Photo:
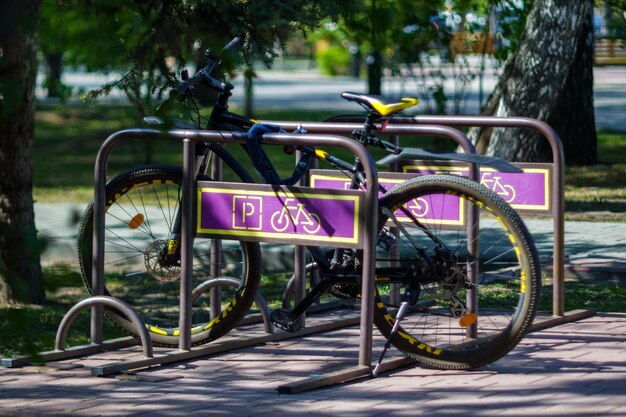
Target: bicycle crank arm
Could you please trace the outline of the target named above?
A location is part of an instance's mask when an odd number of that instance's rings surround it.
[[[312,288],[302,301],[291,310],[291,314],[297,317],[301,316],[323,293],[327,291],[330,287],[338,282],[338,276],[330,274],[324,277],[316,286]]]

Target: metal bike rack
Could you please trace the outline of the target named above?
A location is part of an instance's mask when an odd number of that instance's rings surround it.
[[[554,240],[553,245],[553,318],[537,320],[530,331],[535,331],[565,323],[578,320],[595,315],[595,310],[577,310],[569,312],[564,312],[564,237],[565,233],[564,220],[564,155],[561,140],[553,129],[546,123],[535,119],[524,117],[468,116],[437,116],[425,115],[410,117],[395,117],[393,123],[403,124],[408,123],[416,125],[424,125],[437,124],[451,126],[501,127],[506,128],[529,128],[540,132],[548,141],[550,145],[553,159],[552,194],[552,208]],[[388,128],[394,125],[390,124]]]
[[[450,138],[466,152],[476,153],[475,148],[463,133],[450,127],[465,127],[470,126],[516,128],[529,128],[540,132],[549,142],[553,156],[552,195],[552,211],[554,236],[553,249],[553,283],[552,318],[536,318],[529,331],[536,331],[593,316],[595,310],[584,310],[564,311],[564,180],[563,176],[564,160],[562,144],[556,132],[544,122],[532,118],[518,117],[505,118],[492,116],[426,116],[394,117],[381,133],[390,135],[395,143],[397,135],[425,135]],[[281,125],[284,129],[294,129],[300,126],[310,132],[323,133],[349,133],[356,129],[362,128],[362,123],[355,123],[354,117],[349,116],[344,119],[339,118],[332,122],[318,123],[271,122]],[[400,360],[395,363],[388,363],[384,369],[392,369],[407,362],[407,360]],[[478,172],[470,170],[470,178],[476,179]],[[425,133],[433,128],[434,132]]]
[[[139,333],[144,355],[147,359],[153,357],[153,347],[147,330],[144,323],[141,318],[130,306],[118,299],[108,296],[101,295],[99,296],[93,296],[83,300],[74,305],[66,314],[59,325],[55,342],[55,350],[60,351],[65,350],[65,346],[69,329],[74,320],[83,309],[96,306],[105,306],[117,309],[128,317]]]
[[[125,338],[96,343],[92,338],[91,344],[67,348],[65,347],[69,330],[72,324],[80,312],[88,308],[92,308],[92,315],[102,310],[102,305],[117,310],[125,315],[130,319],[132,324],[138,332],[143,350],[144,358],[154,358],[152,343],[144,323],[139,315],[129,306],[121,300],[109,296],[97,295],[87,298],[75,304],[64,316],[57,330],[54,350],[40,353],[36,359],[46,362],[67,359],[131,346],[136,344],[136,340],[131,338]],[[11,368],[18,367],[31,363],[32,358],[28,356],[19,356],[12,358],[3,358],[0,362],[0,366]]]
[[[180,330],[179,349],[186,352],[179,356],[175,353],[165,356],[142,360],[135,364],[126,362],[122,365],[128,369],[148,364],[161,364],[206,355],[204,348],[191,349],[191,341],[190,326],[191,322],[192,262],[192,225],[194,185],[193,169],[194,165],[193,142],[218,142],[231,141],[235,143],[244,143],[244,138],[232,134],[220,132],[176,130],[165,133],[160,131],[140,129],[119,132],[109,137],[102,146],[96,162],[96,178],[94,208],[94,238],[93,269],[94,288],[103,292],[104,218],[106,162],[114,146],[123,140],[140,138],[147,139],[177,139],[183,142],[183,175],[181,283],[180,317],[179,324]],[[368,180],[373,187],[365,192],[366,214],[360,219],[364,228],[364,264],[363,297],[361,311],[361,330],[358,366],[332,375],[329,379],[317,381],[318,386],[331,384],[348,377],[352,378],[355,374],[364,375],[370,372],[372,342],[374,277],[376,217],[378,203],[377,196],[377,173],[370,155],[363,146],[353,141],[338,136],[321,135],[265,134],[261,143],[269,144],[286,145],[330,146],[346,148],[362,160]],[[92,333],[98,336],[97,331],[92,328]],[[92,325],[99,324],[92,318]]]
[[[78,303],[67,313],[59,327],[54,351],[44,353],[41,358],[46,361],[70,358],[136,344],[136,340],[128,338],[103,342],[103,306],[116,309],[127,315],[139,330],[144,357],[92,368],[93,375],[107,375],[124,371],[186,360],[265,342],[287,339],[339,327],[341,324],[314,326],[293,334],[281,332],[247,340],[216,341],[208,345],[192,348],[190,329],[192,305],[192,287],[191,270],[193,255],[191,247],[194,199],[194,142],[224,142],[243,143],[244,139],[233,134],[221,132],[180,130],[166,132],[148,129],[131,129],[112,134],[103,144],[96,158],[94,202],[93,279],[94,296]],[[181,242],[182,252],[179,350],[154,355],[143,322],[128,306],[119,300],[104,296],[104,264],[105,185],[107,161],[115,146],[121,142],[136,139],[183,142],[183,226]],[[373,306],[377,196],[377,174],[371,157],[364,147],[352,140],[333,135],[350,133],[355,129],[362,128],[362,124],[351,123],[273,122],[285,129],[294,129],[300,126],[307,130],[308,134],[265,134],[262,140],[262,144],[326,146],[346,148],[362,160],[370,185],[366,194],[367,213],[363,225],[366,230],[364,241],[364,274],[360,321],[354,318],[342,320],[344,326],[360,322],[360,346],[357,366],[278,387],[279,392],[294,393],[342,382],[346,380],[369,375],[371,371],[372,353]],[[533,331],[594,315],[588,311],[563,312],[564,240],[563,189],[563,153],[559,138],[547,124],[533,119],[462,116],[418,116],[409,118],[398,118],[397,123],[386,125],[383,135],[420,135],[446,137],[459,145],[465,152],[474,153],[475,149],[464,134],[450,126],[528,127],[540,131],[550,142],[554,158],[552,207],[554,215],[554,273],[553,318],[533,323]],[[91,344],[63,349],[70,325],[78,313],[87,307],[91,308]],[[413,361],[403,358],[385,362],[381,368],[382,372],[402,366]],[[29,361],[23,357],[12,360],[2,360],[2,366],[21,366]],[[295,263],[299,281],[304,279],[304,255]],[[476,165],[470,164],[471,178],[478,179]],[[304,281],[296,292],[303,293]]]
[[[195,204],[194,151],[195,142],[223,142],[244,143],[246,138],[231,133],[204,131],[176,130],[166,132],[152,129],[131,129],[114,133],[105,140],[97,155],[94,174],[94,234],[93,238],[92,279],[93,296],[76,304],[67,314],[58,329],[57,348],[62,349],[70,325],[78,313],[87,307],[91,307],[91,344],[62,351],[46,352],[40,359],[45,361],[63,359],[99,352],[113,345],[103,341],[103,306],[115,308],[126,314],[137,327],[144,346],[144,357],[91,368],[92,375],[106,375],[151,366],[181,361],[261,343],[291,338],[326,330],[337,326],[322,325],[308,328],[294,334],[282,332],[245,340],[218,341],[205,346],[191,347],[193,233],[193,217]],[[182,216],[179,339],[179,350],[154,355],[145,327],[139,316],[128,306],[118,299],[104,296],[104,267],[105,193],[107,161],[114,148],[121,142],[136,139],[168,141],[181,141],[183,145]],[[361,245],[364,253],[363,264],[363,294],[361,303],[359,353],[357,365],[309,380],[279,387],[280,392],[292,392],[324,386],[367,375],[371,372],[376,230],[376,215],[378,208],[377,190],[378,186],[377,173],[373,160],[365,148],[356,142],[339,136],[326,135],[278,134],[264,134],[261,144],[341,147],[349,150],[362,161],[370,187],[364,191],[364,213],[358,220],[364,231]],[[20,362],[3,363],[4,366],[18,366],[27,362],[29,358],[22,358]],[[344,325],[356,323],[354,318],[344,319]],[[126,346],[126,341],[114,346]]]
[[[468,154],[475,154],[476,150],[474,146],[464,133],[448,126],[434,123],[426,125],[411,125],[388,124],[381,133],[392,136],[392,141],[398,143],[398,137],[403,135],[428,136],[447,138],[455,143]],[[293,130],[302,128],[309,133],[350,134],[355,130],[362,128],[363,123],[343,122],[303,122],[281,121],[261,121],[267,123],[275,124],[286,130]],[[477,229],[478,217],[478,212],[474,209],[468,213],[468,241],[475,243],[469,248],[470,252],[477,252],[478,239],[474,237]],[[386,372],[416,362],[412,359],[404,357],[385,361],[380,365],[379,372]],[[297,257],[297,251],[294,261],[296,271],[301,271],[296,277],[295,281],[303,291],[306,281],[306,265],[303,257]],[[309,386],[306,382],[291,387],[283,392],[299,392],[314,388],[316,386]],[[478,167],[474,164],[469,164],[469,178],[478,181]],[[476,280],[476,271],[468,270],[468,274],[472,280]],[[396,290],[391,296],[398,296]],[[298,299],[296,295],[296,303]]]

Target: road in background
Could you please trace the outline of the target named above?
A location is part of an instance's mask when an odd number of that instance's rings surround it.
[[[275,109],[292,109],[325,110],[341,112],[359,112],[359,106],[341,99],[340,93],[344,91],[367,92],[366,80],[350,77],[324,77],[314,70],[276,71],[269,71],[257,71],[257,77],[254,82],[254,108]],[[594,67],[594,98],[596,118],[596,124],[599,129],[626,131],[626,66]],[[479,114],[481,100],[486,100],[496,83],[498,74],[496,70],[487,70],[482,80],[475,78],[467,89],[459,114]],[[75,93],[96,88],[115,79],[115,75],[107,75],[88,73],[66,72],[63,76],[63,83],[73,88]],[[415,82],[388,77],[383,80],[383,95],[415,95],[418,90],[424,88]],[[240,108],[243,104],[243,93],[242,76],[233,79],[235,87],[232,103]],[[448,114],[456,114],[454,96],[455,86],[451,80],[443,84],[448,97]],[[115,103],[126,102],[122,92],[115,91],[109,96],[99,100],[104,103]],[[41,100],[45,100],[45,91],[38,87],[37,94]],[[418,109],[427,108],[423,103]],[[41,74],[38,79],[43,81]]]

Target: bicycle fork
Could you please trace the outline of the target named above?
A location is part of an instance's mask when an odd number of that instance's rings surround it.
[[[178,204],[175,215],[174,220],[171,225],[167,241],[160,254],[158,262],[160,266],[165,267],[180,266],[181,252],[180,242],[182,226],[182,212],[180,209],[182,202],[182,195],[179,187]],[[197,179],[200,173],[205,174],[208,168],[209,156],[211,150],[210,146],[204,143],[197,143],[195,149],[196,159],[194,173],[194,178]]]

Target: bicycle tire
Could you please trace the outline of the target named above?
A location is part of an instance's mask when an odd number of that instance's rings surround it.
[[[178,347],[179,335],[178,323],[179,315],[180,266],[159,266],[155,256],[163,247],[168,238],[169,229],[180,200],[182,175],[182,168],[168,165],[154,165],[132,169],[113,178],[106,184],[105,269],[105,295],[111,295],[124,301],[137,311],[144,321],[154,344],[159,346]],[[225,287],[221,294],[220,305],[211,312],[210,296],[194,297],[192,335],[192,345],[198,345],[215,340],[230,331],[241,319],[250,308],[254,301],[261,275],[261,254],[259,243],[232,241],[221,241],[225,248],[221,259],[222,271],[218,276],[210,276],[210,262],[211,240],[195,238],[194,243],[193,286],[198,289],[203,281],[221,278],[231,278],[239,280],[242,284],[237,288]],[[81,274],[87,290],[92,293],[92,264],[93,200],[87,208],[82,218],[78,234],[78,258]],[[137,337],[136,331],[127,317],[112,309],[105,309],[106,314],[113,322],[133,336]],[[200,180],[210,180],[209,176],[200,176]]]
[[[479,212],[479,251],[472,256],[467,248],[469,232],[465,227],[457,230],[419,218],[405,218],[401,223],[404,230],[398,229],[395,236],[400,255],[377,248],[377,271],[374,322],[383,335],[388,338],[395,320],[394,311],[401,299],[390,305],[390,287],[378,279],[381,267],[413,262],[416,271],[421,267],[421,281],[416,291],[415,284],[406,293],[405,300],[412,298],[407,315],[392,342],[400,351],[426,365],[442,369],[468,369],[484,366],[504,356],[517,345],[529,328],[534,318],[539,300],[541,281],[539,259],[531,236],[517,213],[498,195],[477,183],[464,178],[450,175],[426,175],[411,179],[388,192],[380,200],[379,230],[390,226],[389,219],[399,221],[398,213],[402,216],[402,206],[419,196],[429,201],[431,208],[437,210],[454,203],[454,198]],[[420,260],[424,258],[411,248],[412,244],[426,249],[432,264],[424,267]],[[472,263],[477,270],[476,284],[469,283],[468,265]],[[477,308],[469,309],[471,290],[476,290]],[[434,248],[443,245],[447,250],[440,250],[438,255]],[[420,280],[415,272],[414,280]]]

